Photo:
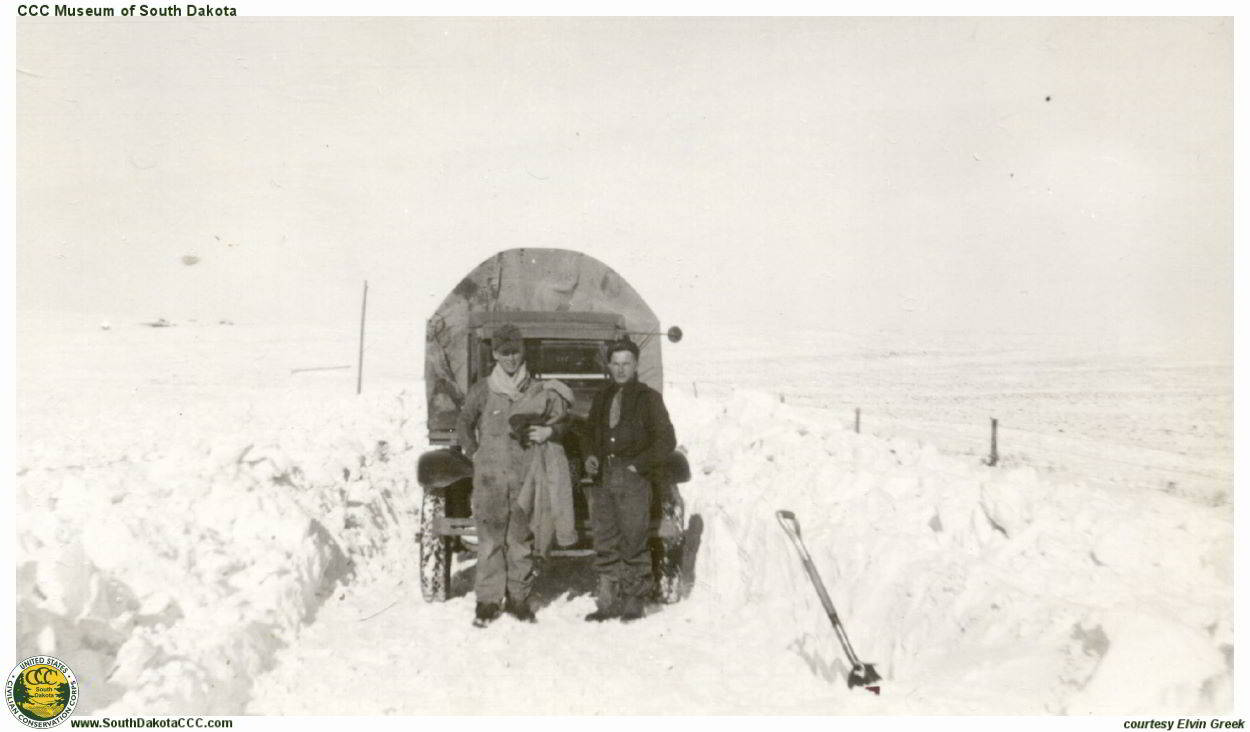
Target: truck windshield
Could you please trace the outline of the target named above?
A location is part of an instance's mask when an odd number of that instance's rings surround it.
[[[525,339],[526,358],[530,371],[548,378],[567,379],[605,379],[606,375],[603,363],[602,352],[605,346],[604,342],[595,340],[561,340]]]

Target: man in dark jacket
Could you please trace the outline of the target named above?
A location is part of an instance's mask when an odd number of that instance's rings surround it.
[[[599,584],[596,611],[586,616],[586,620],[599,622],[618,617],[627,622],[643,617],[645,600],[653,585],[648,541],[653,480],[660,479],[664,462],[677,446],[673,428],[660,393],[637,380],[639,349],[631,340],[624,339],[613,342],[608,349],[608,368],[612,383],[594,397],[587,422],[589,453],[585,463],[588,475],[602,474],[590,495],[590,512]]]

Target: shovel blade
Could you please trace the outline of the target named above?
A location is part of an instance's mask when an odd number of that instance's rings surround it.
[[[880,695],[880,689],[879,683],[882,679],[871,664],[857,664],[848,675],[848,688],[853,689],[857,687],[864,687],[875,694]]]

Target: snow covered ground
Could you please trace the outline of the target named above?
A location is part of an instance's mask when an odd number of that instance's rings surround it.
[[[453,599],[437,606],[421,602],[415,571],[415,458],[424,447],[419,324],[371,324],[363,396],[356,397],[353,369],[300,370],[353,364],[355,333],[345,329],[179,322],[172,328],[25,313],[19,320],[18,653],[50,652],[68,661],[80,678],[84,713],[736,713],[898,714],[909,713],[1220,713],[1231,708],[1232,634],[1231,373],[1229,363],[1067,352],[1036,340],[947,339],[936,347],[830,333],[691,338],[667,350],[667,400],[695,476],[683,489],[689,522],[691,596],[631,626],[584,624],[593,577],[585,562],[561,560],[541,578],[539,625],[503,620],[485,631],[471,629],[471,560],[458,564]],[[858,651],[887,677],[882,697],[846,691],[844,661],[802,568],[773,516],[780,507],[793,510]],[[983,466],[990,416],[1002,419],[1000,467]],[[373,675],[367,707],[348,689],[382,660],[393,672]],[[850,429],[856,406],[863,408],[863,435]]]

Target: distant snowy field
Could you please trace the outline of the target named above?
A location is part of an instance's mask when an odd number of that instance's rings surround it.
[[[656,713],[1217,713],[1231,708],[1232,621],[1231,364],[1076,352],[1038,339],[935,339],[931,346],[834,333],[700,333],[666,350],[667,402],[695,475],[683,488],[696,545],[690,598],[631,626],[590,627],[579,619],[591,607],[585,563],[557,564],[539,584],[545,604],[536,627],[502,621],[484,632],[470,629],[471,595],[427,606],[416,590],[414,461],[425,445],[421,360],[423,324],[369,324],[363,396],[356,396],[354,368],[357,343],[354,329],[185,322],[156,329],[128,320],[23,313],[18,333],[18,653],[53,653],[70,663],[81,681],[85,713]],[[772,514],[781,507],[794,510],[858,651],[887,677],[881,698],[845,690],[845,664],[817,600]],[[399,672],[375,679],[371,708],[341,691],[381,658]],[[990,416],[1000,419],[1000,467],[985,467]],[[467,589],[471,561],[461,561],[455,584]],[[862,408],[862,435],[852,431],[855,407]],[[588,695],[589,681],[617,693]],[[613,658],[593,652],[607,641]]]

